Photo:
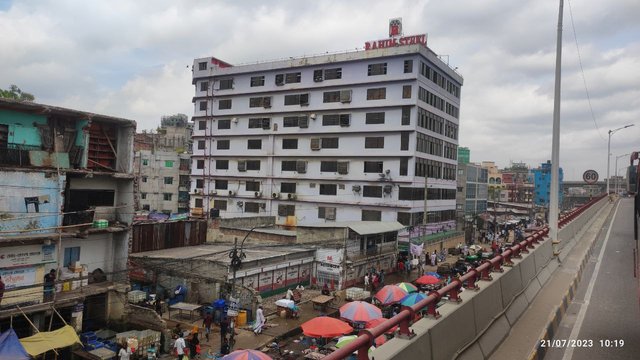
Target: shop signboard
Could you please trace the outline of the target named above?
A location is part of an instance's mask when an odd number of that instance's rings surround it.
[[[273,282],[273,271],[266,271],[259,274],[258,291],[263,292],[272,290]]]
[[[299,266],[297,265],[291,265],[293,266],[289,266],[286,270],[286,285],[294,284],[298,282],[299,276]]]
[[[38,245],[28,245],[2,248],[0,251],[0,268],[4,268],[29,265],[36,265],[56,262],[56,244],[46,245],[40,244]]]
[[[44,276],[44,270],[42,266],[36,267],[24,267],[5,269],[0,269],[0,275],[5,285],[5,292],[2,301],[3,306],[15,304],[23,305],[30,304],[34,304],[42,302],[43,294],[43,290],[42,286],[35,286],[41,281],[37,280]]]

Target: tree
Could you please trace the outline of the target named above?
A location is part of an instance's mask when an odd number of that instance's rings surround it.
[[[22,101],[34,101],[35,99],[34,95],[24,92],[16,85],[11,84],[8,90],[0,89],[0,98],[12,99]]]

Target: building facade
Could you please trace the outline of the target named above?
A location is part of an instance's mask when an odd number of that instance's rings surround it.
[[[534,200],[535,205],[542,206],[548,206],[550,201],[551,170],[551,162],[547,161],[546,163],[542,163],[540,167],[531,170],[533,174],[535,187]],[[563,172],[562,168],[559,168],[559,186],[558,188],[559,204],[562,204],[563,200],[563,194],[562,190],[563,186]]]
[[[33,328],[21,316],[15,305],[19,305],[40,330],[46,330],[46,319],[54,316],[51,310],[53,306],[79,331],[91,327],[104,325],[109,318],[117,318],[122,315],[124,304],[120,293],[126,286],[126,272],[133,211],[133,144],[136,125],[134,121],[39,104],[0,99],[0,223],[0,273],[5,284],[5,289],[0,305],[0,322],[5,329],[13,317],[13,326],[20,337],[30,335]],[[56,282],[49,292],[44,286],[44,276],[51,271],[56,274]],[[92,303],[91,309],[82,310],[87,303]],[[83,321],[83,316],[90,317],[90,321]]]
[[[425,189],[427,194],[427,221],[435,223],[455,221],[455,192],[461,77],[423,44],[384,48],[239,66],[232,66],[215,58],[195,58],[193,69],[195,97],[191,201],[192,213],[225,217],[276,216],[277,223],[290,225],[319,223],[329,221],[398,221],[406,226],[424,223]]]
[[[502,183],[506,194],[507,202],[514,203],[531,203],[533,200],[534,185],[533,176],[526,164],[522,163],[514,163],[508,168],[502,170]]]
[[[164,213],[165,214],[189,213],[189,204],[190,172],[192,144],[191,140],[192,132],[192,127],[186,115],[179,114],[172,116],[164,116],[160,127],[156,133],[136,133],[134,166],[136,177],[136,210]]]

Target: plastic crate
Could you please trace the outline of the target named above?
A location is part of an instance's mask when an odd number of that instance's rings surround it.
[[[128,297],[128,301],[132,303],[137,303],[146,300],[147,295],[146,292],[139,290],[132,290],[134,291],[130,291],[127,295]]]

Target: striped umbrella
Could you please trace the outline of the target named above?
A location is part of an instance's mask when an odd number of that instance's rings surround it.
[[[382,314],[381,310],[377,307],[369,303],[362,301],[354,301],[343,305],[340,309],[340,317],[348,320],[352,322],[367,322],[374,319],[378,318],[382,318]]]
[[[273,360],[271,357],[259,351],[253,350],[237,350],[221,358],[224,360]]]
[[[385,285],[381,290],[376,293],[375,298],[383,305],[388,305],[399,302],[403,298],[407,295],[408,292],[404,290],[397,285]]]
[[[410,293],[418,291],[417,287],[414,285],[408,282],[400,282],[402,283],[398,283],[397,286],[404,290],[408,293]]]
[[[439,279],[443,277],[442,276],[436,272],[426,272],[425,275],[428,275],[433,276]]]
[[[427,297],[428,296],[422,293],[411,293],[406,296],[401,300],[401,304],[405,306],[411,306],[419,302]]]
[[[440,279],[434,276],[430,275],[425,275],[415,280],[415,283],[422,285],[432,285],[440,283]]]
[[[332,338],[351,333],[354,329],[344,321],[331,317],[324,316],[320,317],[316,317],[302,324],[301,326],[304,335],[311,337],[328,338]]]
[[[336,348],[340,348],[347,345],[348,344],[353,341],[359,336],[355,335],[349,335],[347,336],[343,336],[339,338],[335,346]],[[376,348],[372,346],[371,346],[368,351],[369,352],[370,352]]]

